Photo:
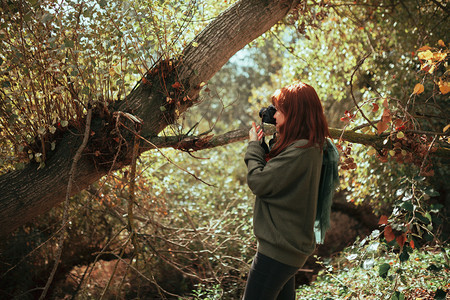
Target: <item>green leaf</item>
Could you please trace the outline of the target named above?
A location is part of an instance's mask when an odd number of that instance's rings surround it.
[[[167,110],[166,109],[165,106],[160,106],[160,110],[163,112]]]
[[[432,222],[432,218],[430,214],[428,213],[430,212],[426,212],[424,216],[428,219],[430,223]]]
[[[404,294],[398,291],[395,291],[391,298],[391,300],[403,300],[405,299]]]
[[[426,269],[429,271],[434,272],[438,272],[442,270],[442,267],[439,267],[434,264],[430,264]]]
[[[428,188],[425,190],[425,194],[431,197],[436,197],[440,195],[440,193],[432,188]]]
[[[435,294],[434,299],[439,300],[445,300],[446,298],[447,293],[443,290],[441,289],[437,289]]]
[[[418,219],[424,223],[425,224],[429,224],[430,222],[430,220],[426,217],[421,214],[417,214],[416,217]]]
[[[433,204],[431,205],[431,209],[430,211],[434,213],[438,213],[444,206],[441,204]]]
[[[67,48],[73,48],[74,46],[74,41],[67,39],[65,39],[64,42],[64,46]]]
[[[53,15],[49,13],[45,13],[42,17],[41,20],[43,23],[47,23],[51,21],[53,19]]]
[[[429,234],[430,233],[425,233],[423,236],[424,239],[429,242],[432,241],[433,241],[434,238],[433,235]]]
[[[414,206],[411,202],[407,201],[405,202],[400,206],[405,210],[411,212],[415,211],[414,210]]]
[[[387,263],[385,263],[379,266],[379,276],[383,278],[386,278],[388,274],[388,272],[391,266]]]
[[[90,90],[89,87],[85,86],[81,91],[82,94],[89,95],[90,94]]]
[[[403,262],[408,261],[410,256],[408,252],[407,252],[404,248],[402,252],[399,256],[400,261]]]

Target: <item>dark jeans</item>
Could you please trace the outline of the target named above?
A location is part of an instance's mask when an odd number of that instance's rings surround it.
[[[251,268],[249,273],[245,290],[243,300],[295,300],[295,275],[299,268],[284,264],[266,256],[258,252],[255,257],[252,263]]]

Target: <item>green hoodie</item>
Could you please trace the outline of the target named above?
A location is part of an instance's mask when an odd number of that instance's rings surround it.
[[[300,268],[315,249],[314,225],[318,195],[318,191],[322,162],[322,152],[319,147],[297,148],[307,144],[308,140],[298,140],[287,147],[275,157],[266,162],[264,150],[257,141],[253,141],[248,144],[247,152],[244,159],[248,169],[247,182],[249,187],[256,196],[253,221],[254,233],[258,242],[258,252],[263,254],[282,263]]]

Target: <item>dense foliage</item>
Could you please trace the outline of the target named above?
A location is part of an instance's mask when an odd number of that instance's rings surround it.
[[[317,259],[322,269],[313,285],[298,288],[299,299],[369,298],[401,299],[434,295],[437,299],[449,289],[448,234],[448,160],[433,157],[434,148],[449,148],[449,76],[448,5],[438,1],[387,1],[369,0],[352,2],[336,1],[303,1],[288,17],[236,55],[203,89],[201,103],[186,113],[167,132],[220,133],[249,125],[251,120],[258,121],[259,108],[268,105],[273,91],[295,80],[303,80],[315,87],[322,100],[331,126],[383,137],[386,149],[374,149],[336,139],[342,153],[340,199],[334,200],[352,204],[357,210],[368,205],[379,224],[371,235],[362,237],[345,249],[333,249]],[[224,147],[192,153],[163,149],[142,154],[136,165],[110,174],[70,200],[69,220],[63,246],[56,240],[64,210],[59,207],[15,232],[2,243],[0,261],[0,296],[28,299],[39,297],[50,273],[58,248],[64,246],[61,261],[50,291],[51,298],[144,298],[149,295],[163,298],[238,299],[256,246],[252,231],[252,195],[246,186],[245,168],[242,159],[246,143],[236,143]],[[186,44],[210,21],[235,1],[67,1],[62,4],[51,1],[1,1],[0,16],[0,173],[22,167],[31,160],[45,168],[45,159],[54,148],[53,134],[72,126],[82,129],[88,103],[107,105],[126,96],[143,74],[161,59],[176,58]]]

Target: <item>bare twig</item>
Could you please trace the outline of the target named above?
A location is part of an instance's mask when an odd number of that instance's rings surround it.
[[[219,282],[214,271],[214,270],[211,265],[209,258],[206,253],[207,252],[204,252],[205,256],[205,260],[207,264],[209,270],[211,274],[216,282]],[[196,232],[196,227],[192,219],[186,209],[183,208],[182,210],[185,215],[187,218],[193,230]],[[202,247],[202,249],[206,249],[206,248],[201,238],[197,235],[196,235],[198,240]]]
[[[350,90],[351,96],[356,107],[361,114],[364,119],[374,128],[377,129],[377,128],[372,122],[369,118],[366,117],[366,116],[358,104],[354,95],[353,90],[353,78],[358,69],[359,69],[364,62],[371,54],[372,53],[368,53],[359,61],[353,72],[351,76],[350,85]]]
[[[44,290],[40,296],[39,300],[45,299],[45,297],[52,282],[58,266],[61,256],[63,248],[63,243],[65,238],[66,228],[65,226],[68,222],[68,217],[69,201],[72,189],[75,174],[76,170],[77,164],[87,144],[90,134],[90,128],[92,116],[92,108],[90,107],[87,113],[85,130],[83,140],[74,157],[71,168],[69,172],[69,177],[65,200],[64,205],[63,220],[62,224],[58,243],[59,247],[56,256],[54,265],[50,275],[45,286]]]

